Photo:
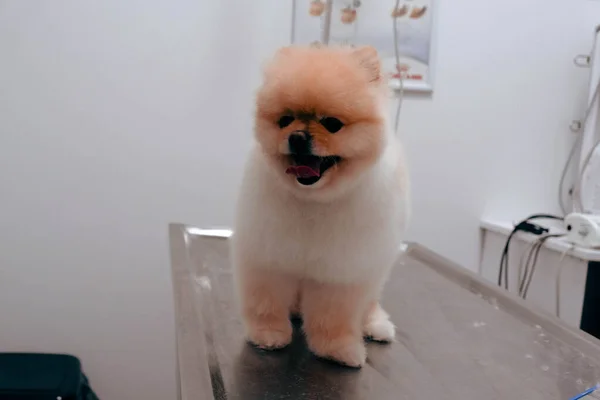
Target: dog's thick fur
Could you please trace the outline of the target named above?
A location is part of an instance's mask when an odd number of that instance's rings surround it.
[[[390,127],[387,103],[387,85],[381,74],[379,57],[373,48],[288,47],[279,51],[266,70],[264,82],[258,93],[255,132],[257,143],[248,162],[241,190],[233,240],[232,256],[241,308],[249,341],[262,348],[281,348],[290,343],[292,336],[290,313],[301,313],[308,345],[316,355],[356,367],[363,365],[366,358],[363,336],[382,341],[393,341],[395,328],[378,302],[381,289],[398,254],[408,215],[408,179],[401,148]],[[335,165],[325,171],[315,184],[301,184],[301,179],[288,171],[291,161],[289,136],[300,129],[312,139],[312,155],[338,157]],[[334,117],[343,123],[343,127],[333,134],[323,127],[324,117]],[[285,114],[293,122],[277,123]]]

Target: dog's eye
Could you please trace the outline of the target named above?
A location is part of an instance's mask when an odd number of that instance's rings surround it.
[[[293,116],[285,115],[287,116],[282,116],[278,121],[277,123],[280,128],[284,128],[288,126],[294,121],[294,117]]]
[[[325,129],[331,133],[335,133],[339,131],[344,125],[339,119],[332,117],[325,117],[320,120],[320,122]]]

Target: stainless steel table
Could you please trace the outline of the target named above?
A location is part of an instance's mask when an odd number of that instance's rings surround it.
[[[398,328],[397,341],[389,346],[369,342],[367,365],[358,371],[317,359],[307,349],[297,320],[294,342],[286,349],[274,352],[257,350],[246,343],[233,296],[232,277],[228,259],[228,231],[202,230],[181,225],[170,225],[170,238],[175,299],[180,399],[208,399],[428,399],[463,400],[487,399],[566,400],[600,381],[600,341],[583,332],[573,330],[554,317],[532,309],[521,300],[483,281],[477,276],[418,245],[410,244],[399,259],[385,290],[383,304]]]

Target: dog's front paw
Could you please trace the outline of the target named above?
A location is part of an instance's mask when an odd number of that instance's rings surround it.
[[[372,320],[365,326],[364,330],[364,334],[368,339],[379,342],[388,343],[394,341],[395,335],[395,327],[393,323],[388,319]]]
[[[379,304],[376,304],[370,311],[363,329],[364,330],[363,335],[367,338],[374,341],[387,343],[395,340],[395,326],[390,320],[389,315],[383,310]]]
[[[248,329],[247,335],[250,342],[259,348],[269,350],[281,349],[291,343],[292,339],[292,327],[289,321],[285,321],[288,323],[281,323],[274,326],[268,326],[271,324],[258,324]]]
[[[359,368],[363,366],[366,360],[366,349],[362,338],[355,338],[350,336],[332,340],[322,340],[318,338],[309,339],[309,344],[311,349],[317,356],[334,361],[346,366],[357,368]]]

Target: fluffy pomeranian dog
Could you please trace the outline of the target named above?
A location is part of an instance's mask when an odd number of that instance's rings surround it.
[[[387,101],[389,95],[377,52],[371,47],[346,48],[320,47],[288,47],[280,50],[266,68],[264,82],[257,95],[255,131],[256,144],[246,168],[240,195],[232,246],[232,254],[237,288],[248,340],[260,348],[273,349],[285,347],[292,341],[291,314],[300,314],[309,347],[316,355],[353,367],[361,367],[367,358],[363,337],[385,342],[394,340],[395,328],[378,302],[382,287],[398,255],[407,217],[408,180],[400,146],[389,124]]]

